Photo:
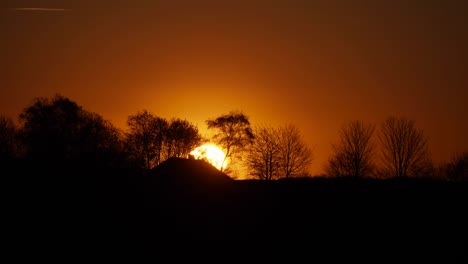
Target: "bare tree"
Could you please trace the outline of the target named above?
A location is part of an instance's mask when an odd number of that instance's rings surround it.
[[[366,125],[360,121],[352,121],[342,127],[339,131],[340,140],[338,144],[333,144],[333,153],[326,166],[325,171],[328,176],[341,176],[360,177],[369,176],[373,174],[375,166],[372,160],[375,148],[371,140],[375,129],[374,125]]]
[[[255,138],[252,144],[249,148],[247,158],[247,166],[249,169],[251,175],[256,178],[263,180],[272,180],[280,177],[280,173],[279,169],[280,163],[280,150],[278,134],[278,130],[267,126],[256,126],[253,131],[255,136]]]
[[[445,179],[453,181],[468,181],[468,152],[461,152],[463,153],[458,153],[454,155],[450,162],[449,162],[442,168],[443,172],[442,172]]]
[[[247,157],[247,165],[252,176],[259,179],[266,180],[272,180],[282,178],[287,178],[307,175],[309,167],[313,159],[312,151],[306,146],[297,127],[290,125],[285,125],[276,129],[269,126],[256,126],[254,130],[255,139],[249,149]]]
[[[278,131],[279,135],[280,159],[280,170],[283,178],[287,178],[300,176],[304,176],[308,173],[308,169],[313,160],[313,153],[311,149],[306,145],[298,128],[291,124],[279,127]]]
[[[129,128],[129,132],[127,134],[127,145],[133,159],[140,161],[145,169],[148,170],[157,165],[161,162],[164,138],[168,126],[168,122],[165,119],[155,116],[147,110],[143,110],[134,115],[129,116],[127,120],[127,124]]]
[[[254,138],[248,117],[240,111],[231,111],[230,113],[222,115],[215,119],[210,119],[206,121],[206,123],[209,129],[214,129],[217,131],[213,138],[214,142],[223,148],[225,155],[221,167],[222,172],[226,169],[224,165],[227,159],[232,159],[234,155],[244,150],[246,146],[250,144]]]
[[[427,143],[428,140],[425,136],[423,130],[415,128],[415,121],[400,117],[401,118],[390,117],[381,126],[380,140],[382,149],[382,169],[383,169],[382,173],[386,176],[404,177],[413,176],[417,177],[424,176],[432,167],[432,163],[429,154]]]
[[[338,152],[331,155],[328,160],[325,166],[324,171],[326,176],[329,177],[341,177],[347,175],[349,171],[350,165],[342,152]]]

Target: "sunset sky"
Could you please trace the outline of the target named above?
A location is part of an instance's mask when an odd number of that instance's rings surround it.
[[[137,0],[55,1],[3,1],[0,6],[0,113],[17,120],[18,114],[36,97],[50,97],[58,93],[80,104],[87,110],[98,113],[118,127],[125,129],[127,117],[144,108],[164,118],[176,117],[189,120],[206,133],[205,120],[239,109],[249,116],[252,124],[270,124],[274,126],[291,123],[298,127],[315,154],[312,173],[320,174],[331,150],[331,143],[338,140],[338,130],[344,122],[360,120],[378,125],[389,116],[397,115],[416,120],[416,126],[425,130],[434,162],[448,161],[456,152],[468,151],[468,1],[395,0],[391,1],[324,1],[242,1]]]

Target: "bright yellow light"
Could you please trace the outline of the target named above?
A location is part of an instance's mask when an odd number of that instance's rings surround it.
[[[203,145],[198,147],[193,150],[190,154],[194,156],[195,159],[203,159],[207,161],[218,169],[221,169],[221,166],[226,169],[227,161],[227,160],[223,163],[225,156],[224,152],[218,147],[216,145],[210,144],[205,144]]]

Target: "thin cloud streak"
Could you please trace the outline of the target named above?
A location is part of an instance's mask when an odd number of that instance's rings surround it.
[[[43,11],[58,12],[62,12],[70,10],[71,9],[54,8],[13,8],[14,10],[21,11]]]

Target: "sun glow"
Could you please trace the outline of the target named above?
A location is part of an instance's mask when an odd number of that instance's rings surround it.
[[[215,145],[211,144],[205,144],[203,145],[198,147],[193,150],[190,154],[196,159],[203,159],[207,161],[218,169],[225,168],[227,164],[227,160],[223,163],[225,156],[224,152],[221,149]]]

